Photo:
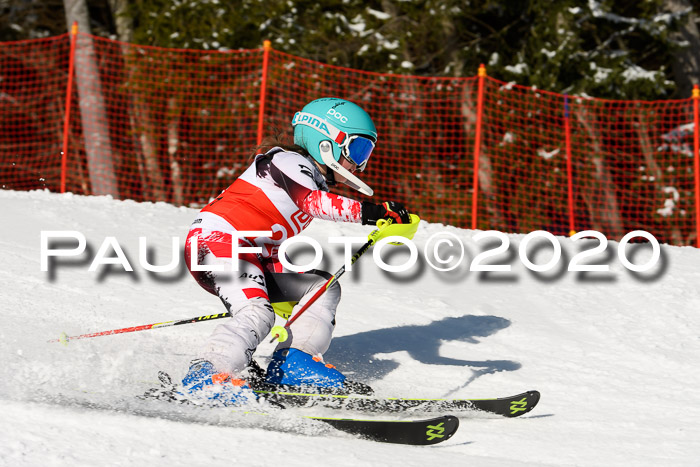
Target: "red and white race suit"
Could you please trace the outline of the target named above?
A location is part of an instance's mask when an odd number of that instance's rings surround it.
[[[361,223],[361,203],[329,192],[325,179],[312,161],[297,153],[275,148],[264,154],[257,155],[252,165],[232,184],[214,200],[202,209],[192,224],[185,246],[186,261],[191,273],[202,287],[222,300],[232,317],[216,327],[202,351],[201,357],[212,362],[218,371],[237,374],[247,367],[259,343],[269,334],[276,318],[270,302],[300,301],[294,312],[329,278],[329,274],[316,271],[303,274],[283,272],[277,256],[280,243],[302,232],[314,218]],[[289,327],[290,337],[277,348],[293,347],[319,357],[328,350],[335,321],[335,313],[340,297],[340,286],[335,283]],[[238,262],[232,256],[233,234],[242,231],[268,231],[272,234],[239,239],[239,247],[262,247],[262,253],[238,253]],[[192,265],[192,243],[197,240],[197,267]]]

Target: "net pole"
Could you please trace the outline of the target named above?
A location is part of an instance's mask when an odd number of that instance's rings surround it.
[[[692,93],[694,120],[694,169],[695,191],[696,234],[696,247],[700,248],[700,112],[699,108],[700,98],[700,88],[698,84],[695,84]]]
[[[267,81],[269,57],[269,52],[271,48],[271,43],[268,39],[263,42],[263,58],[262,71],[261,86],[259,102],[259,112],[257,134],[257,146],[261,145],[263,137],[266,94]]]
[[[572,236],[576,233],[575,226],[574,199],[573,194],[573,173],[572,164],[571,141],[570,119],[569,100],[568,95],[565,93],[564,98],[565,135],[565,140],[567,160],[567,173],[568,195],[569,227],[569,236]]]
[[[476,129],[474,151],[474,166],[473,185],[472,208],[472,222],[471,229],[477,229],[478,209],[478,193],[479,171],[479,164],[481,140],[483,105],[484,81],[486,74],[486,68],[482,63],[478,70],[478,84],[477,107],[477,114]]]

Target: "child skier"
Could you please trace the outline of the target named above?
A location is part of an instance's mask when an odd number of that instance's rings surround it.
[[[217,326],[182,381],[185,393],[229,405],[237,405],[256,398],[243,375],[258,345],[271,331],[275,318],[272,302],[298,302],[294,310],[303,305],[331,277],[327,273],[312,271],[303,274],[283,272],[277,257],[278,246],[288,238],[298,234],[315,218],[375,225],[379,219],[390,219],[395,223],[410,223],[410,215],[404,206],[396,202],[373,203],[357,201],[328,192],[328,185],[342,182],[367,195],[372,195],[372,190],[356,176],[355,172],[364,170],[377,140],[377,131],[369,115],[357,104],[338,98],[322,98],[311,102],[293,117],[294,145],[279,144],[263,154],[257,154],[251,166],[219,196],[202,210],[192,224],[185,246],[186,261],[192,275],[205,290],[219,297],[231,315],[224,324]],[[321,358],[329,347],[341,288],[335,283],[289,327],[289,338],[277,345],[268,368],[267,383],[342,388],[346,386],[345,376]],[[262,253],[237,253],[238,261],[232,256],[233,241],[240,247],[259,247]],[[242,231],[256,231],[260,236],[240,238],[233,234]],[[191,252],[196,240],[196,258]]]

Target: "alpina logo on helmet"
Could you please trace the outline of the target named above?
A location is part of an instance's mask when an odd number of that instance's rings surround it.
[[[336,127],[329,121],[326,120],[309,113],[301,112],[297,112],[292,121],[292,126],[301,125],[312,127],[338,144],[342,143],[346,139],[347,134]]]
[[[348,118],[344,116],[333,108],[331,108],[327,111],[327,115],[330,115],[339,120],[343,123],[347,123],[348,122]]]
[[[300,124],[305,124],[314,127],[327,134],[329,130],[325,123],[319,119],[315,117],[305,113],[300,115],[300,112],[297,112],[294,117],[293,121],[293,125]]]

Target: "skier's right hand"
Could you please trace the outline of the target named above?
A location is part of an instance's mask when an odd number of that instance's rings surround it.
[[[376,225],[377,221],[383,219],[391,219],[393,223],[406,224],[411,222],[410,214],[403,204],[392,201],[388,201],[380,204],[376,204],[365,201],[362,204],[362,225]]]

